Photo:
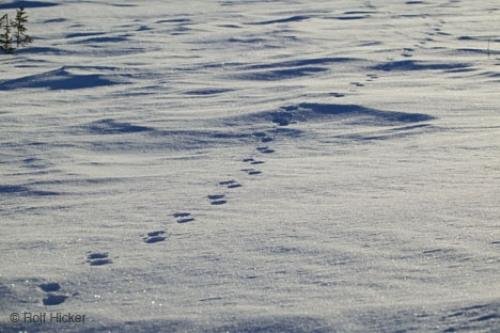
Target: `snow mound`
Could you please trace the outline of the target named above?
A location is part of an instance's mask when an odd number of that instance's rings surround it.
[[[255,123],[262,122],[271,122],[279,126],[285,126],[299,123],[319,121],[336,121],[351,125],[380,126],[391,126],[415,123],[433,120],[435,117],[421,113],[413,113],[390,111],[385,111],[358,105],[338,104],[306,103],[301,103],[282,107],[278,111],[262,112],[240,117],[239,121],[251,122]]]
[[[134,125],[130,123],[124,122],[119,122],[112,119],[104,119],[102,120],[94,121],[86,126],[89,132],[96,134],[116,134],[133,133],[151,131],[154,129],[149,127],[144,126]]]
[[[391,61],[379,64],[372,67],[371,69],[385,71],[413,71],[436,70],[447,70],[466,69],[472,66],[466,63],[440,62],[442,63],[408,60],[402,60],[398,61]]]
[[[39,74],[31,75],[19,78],[0,82],[0,89],[7,90],[24,89],[37,89],[60,90],[71,90],[89,88],[93,88],[101,86],[108,86],[118,83],[98,74],[73,74],[64,67]]]
[[[235,78],[243,80],[272,81],[297,78],[312,75],[318,73],[326,72],[330,70],[330,65],[338,63],[355,62],[358,59],[345,57],[324,57],[322,58],[300,59],[274,63],[254,64],[243,67],[241,72],[235,75]]]

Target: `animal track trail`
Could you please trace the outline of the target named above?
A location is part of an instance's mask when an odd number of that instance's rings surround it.
[[[160,242],[166,240],[165,231],[152,231],[154,232],[150,232],[144,236],[143,237],[143,241],[146,243],[150,244]]]
[[[87,262],[92,266],[99,266],[106,265],[112,263],[112,261],[109,257],[109,254],[106,252],[88,252],[87,257]]]
[[[60,304],[64,302],[68,297],[68,296],[63,294],[55,293],[56,292],[60,291],[61,287],[59,283],[53,282],[46,282],[48,283],[43,283],[37,286],[46,294],[45,296],[42,300],[43,305],[50,306],[52,306]]]
[[[177,212],[179,213],[174,213],[173,215],[177,222],[178,223],[187,223],[195,220],[189,212]]]
[[[214,195],[208,195],[208,199],[209,199],[211,205],[222,205],[227,203],[227,201],[225,199],[225,195],[223,194],[216,194]]]

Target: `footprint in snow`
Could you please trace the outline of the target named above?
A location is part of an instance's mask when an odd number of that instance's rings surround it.
[[[49,283],[43,283],[37,286],[43,291],[46,292],[53,292],[57,291],[61,289],[61,287],[59,283],[51,282],[47,282]]]
[[[262,153],[267,154],[274,153],[275,151],[267,146],[260,146],[256,148],[257,150],[258,151]]]
[[[368,73],[366,76],[369,78],[365,81],[369,81],[370,82],[375,80],[378,79],[378,75],[376,74]]]
[[[273,141],[275,140],[266,133],[264,132],[254,132],[253,135],[254,136],[262,142],[264,143]]]
[[[208,198],[210,202],[211,205],[222,205],[226,203],[225,196],[224,194],[217,194],[215,195],[209,195]]]
[[[241,161],[248,163],[249,163],[253,165],[261,164],[265,163],[264,161],[260,160],[256,160],[253,158],[246,158]]]
[[[244,172],[245,172],[249,175],[258,175],[262,173],[261,171],[251,168],[247,168],[245,169],[240,170]]]
[[[87,257],[87,262],[92,266],[100,266],[112,263],[112,261],[113,260],[109,259],[109,256],[107,252],[88,252]]]
[[[164,231],[152,231],[154,232],[150,232],[145,236],[143,236],[143,240],[144,242],[149,244],[163,241],[166,239]]]
[[[223,186],[229,189],[241,187],[242,185],[236,181],[234,180],[226,180],[228,181],[223,181],[219,182],[219,185]]]
[[[254,132],[251,134],[257,138],[262,138],[267,136],[268,135],[264,132],[260,131],[258,132]]]
[[[408,58],[413,56],[414,49],[412,48],[403,48],[402,54],[400,54],[404,57],[407,57]]]
[[[48,294],[42,301],[44,305],[46,305],[51,306],[61,304],[69,297],[64,295]]]
[[[334,92],[329,94],[332,96],[338,98],[345,97],[345,94],[341,93]]]
[[[178,223],[185,223],[189,222],[194,221],[194,219],[189,212],[177,212],[179,213],[174,213],[173,215],[176,219]]]
[[[37,286],[44,292],[48,294],[43,298],[42,303],[47,306],[51,306],[60,304],[64,302],[68,297],[68,296],[61,294],[56,294],[53,292],[58,292],[61,288],[60,284],[55,282],[50,282],[46,283],[43,283]]]
[[[358,87],[363,87],[364,85],[363,83],[357,82],[351,82],[351,85]]]

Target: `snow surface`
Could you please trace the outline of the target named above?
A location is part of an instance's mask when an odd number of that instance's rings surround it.
[[[10,12],[21,3],[27,8],[34,43],[12,55],[0,55],[0,332],[266,332],[500,332],[500,2],[496,0],[372,0],[183,0],[91,0],[41,0],[37,1],[1,1],[0,11]],[[44,312],[85,313],[85,324],[11,324],[10,312]]]

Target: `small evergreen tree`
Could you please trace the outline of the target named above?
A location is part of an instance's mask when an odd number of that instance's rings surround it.
[[[14,50],[12,43],[11,28],[9,23],[8,16],[6,13],[0,20],[0,28],[3,28],[3,30],[0,34],[0,48],[6,53],[12,53]]]
[[[23,7],[21,7],[17,10],[15,19],[11,23],[12,27],[15,29],[14,34],[17,47],[21,46],[25,46],[26,44],[31,43],[32,39],[29,35],[26,34],[27,29],[25,25],[28,21],[28,17]]]
[[[0,19],[0,29],[2,28],[4,24],[8,22],[8,14],[5,14],[1,16]]]

